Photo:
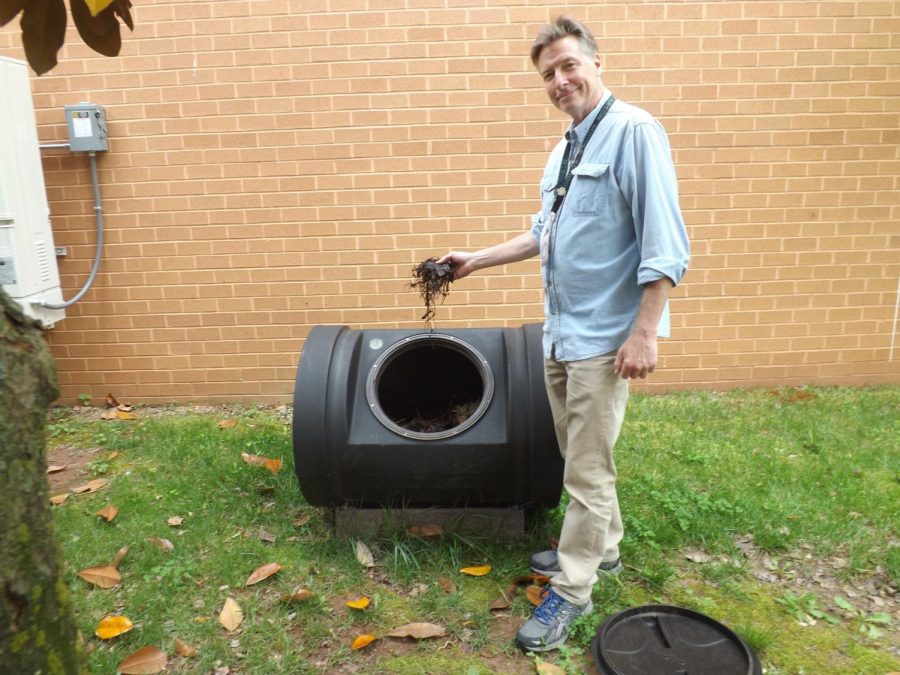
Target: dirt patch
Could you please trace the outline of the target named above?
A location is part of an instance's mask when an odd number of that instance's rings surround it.
[[[47,467],[65,467],[47,475],[50,493],[51,496],[65,492],[90,480],[90,463],[95,461],[102,456],[103,449],[99,448],[80,449],[65,445],[47,448]]]

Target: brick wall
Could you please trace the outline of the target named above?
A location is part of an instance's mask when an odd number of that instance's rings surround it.
[[[99,160],[107,236],[101,271],[92,289],[47,336],[58,361],[64,403],[84,393],[101,399],[109,391],[128,401],[289,400],[303,339],[315,324],[420,328],[422,307],[407,285],[412,264],[430,255],[495,243],[521,232],[538,203],[536,186],[546,154],[566,126],[565,118],[549,104],[526,55],[539,25],[565,9],[592,25],[604,57],[604,82],[622,99],[641,105],[659,117],[670,133],[693,250],[692,268],[672,299],[673,337],[662,346],[661,367],[643,389],[898,382],[900,347],[895,340],[900,252],[900,1],[773,2],[588,2],[548,7],[532,0],[270,0],[168,2],[134,0],[135,32],[125,31],[120,58],[103,58],[84,46],[71,26],[58,68],[31,83],[42,143],[65,141],[64,105],[88,100],[106,106],[112,146]],[[486,271],[457,284],[436,317],[438,327],[517,326],[541,318],[539,271],[535,260]],[[87,157],[59,150],[42,152],[56,243],[69,249],[60,266],[66,298],[84,283],[94,251],[94,221]],[[0,30],[0,54],[22,58],[17,21]]]

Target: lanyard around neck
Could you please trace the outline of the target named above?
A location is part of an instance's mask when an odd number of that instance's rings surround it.
[[[572,159],[571,168],[569,158],[571,153],[572,143],[568,141],[564,152],[556,185],[554,189],[557,194],[551,212],[558,213],[566,194],[573,179],[573,172],[579,163],[588,143],[597,127],[606,115],[615,101],[615,97],[611,95],[601,108],[589,128],[582,143]]]

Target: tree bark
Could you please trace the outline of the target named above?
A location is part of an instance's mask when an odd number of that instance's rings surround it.
[[[76,627],[71,599],[62,577],[62,555],[53,527],[46,476],[45,417],[49,404],[59,396],[55,364],[38,326],[0,288],[0,662],[2,671],[24,675],[66,675],[87,673],[82,641]]]

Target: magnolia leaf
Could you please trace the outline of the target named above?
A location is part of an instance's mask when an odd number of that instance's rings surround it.
[[[275,534],[261,528],[258,533],[258,538],[262,541],[268,543],[275,544],[277,539]]]
[[[66,469],[68,465],[61,466],[57,465],[51,465],[47,467],[46,473],[49,474],[57,473]]]
[[[178,527],[182,525],[184,518],[180,516],[175,516],[167,519],[167,524],[172,527]]]
[[[26,3],[26,0],[0,0],[0,26],[4,25],[13,19],[24,7]]]
[[[52,69],[57,63],[57,53],[64,43],[67,19],[66,7],[63,0],[32,0],[23,4],[24,11],[20,23],[22,31],[22,40],[28,62],[39,76]],[[4,6],[4,18],[9,13]]]
[[[88,582],[100,588],[107,589],[114,587],[121,582],[121,576],[116,568],[111,566],[99,566],[85,569],[79,572],[78,575]]]
[[[436,539],[441,537],[444,535],[444,531],[438,524],[427,524],[423,525],[415,525],[409,528],[408,533],[412,536],[418,537],[424,539]]]
[[[355,544],[355,555],[360,564],[368,568],[375,567],[374,557],[369,547],[365,543],[358,539]]]
[[[87,0],[70,0],[70,11],[79,34],[84,42],[93,50],[105,56],[117,56],[121,48],[121,37],[119,24],[114,6],[108,6],[96,15],[92,15],[87,4]]]
[[[123,420],[133,420],[137,419],[137,416],[131,412],[128,411],[116,410],[116,418]]]
[[[133,653],[117,666],[116,671],[125,675],[151,675],[163,671],[167,665],[167,655],[156,647],[152,646],[146,646]]]
[[[446,593],[454,593],[457,589],[455,584],[452,580],[445,576],[441,575],[438,580],[438,584],[441,589]]]
[[[112,521],[116,516],[119,510],[113,505],[108,505],[95,513],[95,515],[104,519],[108,522],[112,522]]]
[[[162,551],[170,551],[174,550],[174,546],[170,540],[154,536],[147,539],[148,543],[158,546]]]
[[[356,650],[362,649],[369,645],[377,639],[374,635],[368,634],[360,635],[354,639],[351,645],[351,649]]]
[[[491,565],[481,565],[477,566],[466,567],[459,570],[462,573],[470,576],[474,576],[479,577],[488,575],[492,569]]]
[[[117,419],[117,415],[118,411],[116,408],[107,408],[100,414],[100,419],[106,421]]]
[[[309,600],[312,597],[312,593],[308,590],[302,587],[298,587],[288,594],[282,594],[281,599],[284,602],[301,602]]]
[[[370,598],[363,596],[359,598],[354,600],[349,600],[345,602],[345,605],[350,608],[358,610],[362,610],[369,606],[370,602]]]
[[[545,588],[537,586],[530,586],[526,588],[525,594],[529,601],[535,606],[539,606],[542,602],[548,590]]]
[[[417,639],[422,639],[434,637],[440,637],[446,635],[446,631],[444,627],[436,624],[428,623],[410,623],[394,629],[384,635],[387,637],[409,637]]]
[[[63,493],[50,497],[51,503],[55,505],[62,505],[71,495],[71,493]]]
[[[127,554],[130,548],[130,545],[126,545],[118,550],[113,560],[110,564],[111,567],[116,568],[119,566]]]
[[[250,586],[268,578],[275,574],[282,569],[283,569],[281,565],[275,562],[271,562],[261,566],[256,569],[245,582],[245,586]]]
[[[105,640],[113,638],[132,630],[134,626],[131,620],[125,616],[114,615],[105,617],[100,621],[95,630],[95,633],[100,639]]]
[[[174,638],[174,648],[176,653],[180,656],[187,658],[196,657],[199,653],[196,648],[184,642],[177,638]]]
[[[91,493],[98,491],[107,485],[109,481],[105,479],[96,479],[71,489],[74,494]]]
[[[231,596],[227,597],[222,610],[218,618],[221,625],[230,632],[236,631],[243,621],[243,614],[242,610],[236,601],[230,597]]]
[[[223,419],[218,422],[217,425],[219,429],[224,429],[231,428],[235,427],[238,423],[238,421],[234,419]]]
[[[489,607],[490,611],[508,609],[512,603],[519,588],[514,584],[512,584],[502,591],[500,596],[492,601]]]
[[[565,670],[554,664],[543,661],[538,658],[535,663],[537,675],[565,675]]]

